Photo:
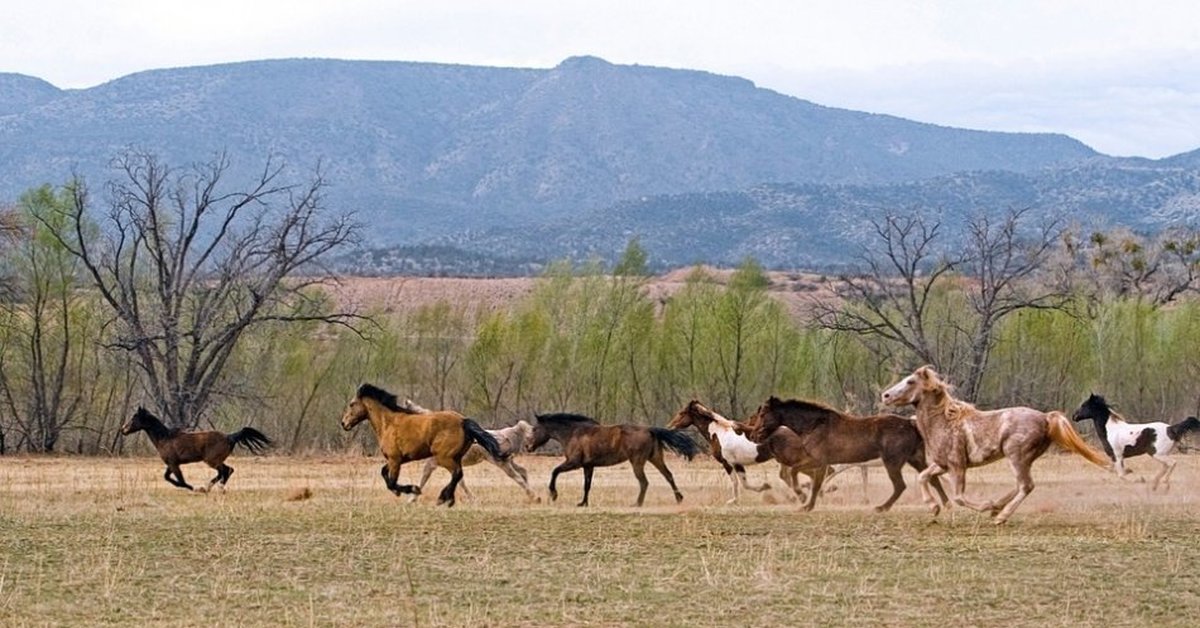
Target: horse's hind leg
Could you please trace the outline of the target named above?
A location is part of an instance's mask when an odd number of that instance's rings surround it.
[[[439,496],[438,505],[446,504],[448,508],[455,505],[455,491],[457,487],[462,480],[463,476],[462,466],[455,460],[451,468],[451,481],[444,487]]]
[[[1156,456],[1152,457],[1163,466],[1159,473],[1154,478],[1151,489],[1152,491],[1157,490],[1161,479],[1164,486],[1164,492],[1169,491],[1169,478],[1176,464],[1175,461],[1165,457]]]
[[[1010,458],[1010,464],[1017,478],[1018,485],[1016,494],[1000,512],[994,517],[993,524],[1004,524],[1012,514],[1034,488],[1031,473],[1031,467],[1033,460],[1022,457]]]
[[[683,501],[683,496],[677,487],[672,474],[662,458],[661,451],[649,459],[649,460],[666,480],[671,488],[677,503]],[[643,488],[643,495],[646,490]]]
[[[418,491],[422,491],[431,476],[438,466],[436,459],[431,457],[427,459],[424,465],[421,476],[418,481],[417,488]]]
[[[804,511],[810,511],[814,508],[817,496],[820,494],[822,485],[829,467],[825,464],[816,468],[802,471],[812,479],[811,491],[808,500],[802,507]]]
[[[576,505],[579,507],[585,507],[589,505],[589,496],[593,477],[594,467],[590,466],[584,466],[583,469],[584,479],[582,500]],[[643,494],[645,489],[643,487]]]
[[[536,494],[528,483],[526,471],[510,459],[502,463],[491,459],[491,461],[523,489],[531,501],[540,501]]]
[[[764,482],[763,484],[756,486],[749,485],[746,474],[746,468],[742,465],[735,465],[734,467],[738,475],[742,488],[748,490],[757,492],[761,492],[771,489],[769,483]]]
[[[875,512],[884,512],[890,509],[893,504],[906,489],[906,484],[903,478],[902,468],[903,464],[903,460],[890,460],[885,462],[885,468],[893,486],[893,494],[882,504],[875,507]]]

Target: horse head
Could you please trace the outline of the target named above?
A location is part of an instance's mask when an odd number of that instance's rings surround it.
[[[1072,417],[1074,421],[1091,420],[1106,421],[1111,414],[1111,409],[1104,398],[1094,393],[1092,393],[1080,406],[1075,412]]]
[[[750,428],[749,435],[750,439],[756,441],[762,441],[780,427],[781,421],[775,409],[781,402],[777,397],[771,396],[764,404],[760,405],[756,411],[745,423]]]
[[[340,420],[341,425],[344,430],[348,431],[367,418],[369,413],[366,405],[360,397],[356,395],[350,399],[346,407]]]
[[[683,429],[695,425],[694,417],[698,414],[705,414],[707,409],[697,400],[692,400],[670,420],[666,426],[669,429]]]
[[[120,431],[122,435],[129,435],[148,428],[155,423],[160,423],[156,417],[143,407],[139,406],[137,410],[123,426]]]
[[[891,406],[898,406],[913,405],[917,403],[923,393],[945,386],[937,372],[930,366],[926,365],[921,367],[881,393],[881,400],[884,405]]]
[[[528,452],[533,452],[548,442],[553,436],[550,431],[541,421],[538,421],[525,436],[524,441],[524,449]]]

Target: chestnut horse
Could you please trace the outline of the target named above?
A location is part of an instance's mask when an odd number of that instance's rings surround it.
[[[881,459],[893,486],[893,493],[885,502],[875,507],[876,512],[888,511],[906,488],[901,468],[907,463],[919,472],[926,470],[924,444],[915,422],[897,415],[851,416],[816,402],[800,400],[780,400],[772,395],[747,423],[755,427],[751,437],[764,442],[779,428],[787,427],[799,437],[809,458],[805,463],[809,466],[855,463]],[[814,476],[814,484],[806,509],[812,509],[825,475]],[[945,500],[945,495],[939,483],[935,486]]]
[[[174,486],[189,490],[209,490],[219,482],[223,489],[235,469],[224,463],[236,445],[242,445],[253,453],[258,454],[271,444],[271,440],[253,427],[245,427],[237,432],[226,434],[216,431],[186,431],[168,428],[154,415],[140,405],[136,412],[121,428],[121,434],[128,435],[144,430],[166,466],[163,478]],[[204,489],[195,489],[185,481],[179,465],[202,461],[216,470],[217,474]]]
[[[455,502],[455,490],[462,478],[462,459],[473,443],[478,443],[495,459],[507,459],[496,439],[474,421],[456,412],[446,411],[424,413],[412,412],[413,407],[399,404],[396,396],[370,384],[362,384],[349,402],[341,419],[342,428],[348,431],[364,420],[369,421],[387,462],[380,470],[388,490],[397,495],[410,494],[410,502],[415,500],[422,492],[416,485],[399,485],[397,481],[401,465],[406,462],[433,457],[439,465],[451,472],[451,480],[440,493],[438,503],[453,506]]]
[[[681,431],[627,424],[603,426],[591,418],[579,415],[559,413],[555,414],[536,415],[537,423],[527,446],[527,451],[534,451],[552,439],[557,441],[563,446],[565,461],[553,469],[548,488],[551,501],[557,500],[556,480],[560,473],[580,468],[584,470],[584,487],[582,500],[576,505],[587,506],[594,468],[614,465],[629,460],[640,487],[636,505],[642,506],[648,485],[644,470],[645,463],[649,462],[658,469],[673,490],[676,502],[682,501],[683,497],[663,459],[663,449],[669,449],[690,459],[699,451],[698,445]]]
[[[917,426],[925,440],[926,455],[931,465],[917,477],[923,493],[935,516],[940,509],[928,491],[928,483],[941,474],[949,473],[951,494],[955,503],[980,512],[990,512],[996,524],[1004,523],[1034,488],[1031,473],[1032,464],[1054,443],[1105,469],[1112,468],[1105,456],[1089,447],[1074,428],[1070,420],[1061,412],[1045,412],[1025,407],[1013,407],[984,411],[951,396],[950,387],[930,366],[923,366],[881,393],[882,403],[891,406],[916,405]],[[966,499],[965,492],[966,469],[994,462],[1007,457],[1016,478],[1017,487],[995,501],[976,502]]]
[[[693,426],[710,445],[710,453],[724,468],[732,483],[732,497],[725,503],[730,504],[737,502],[739,495],[739,487],[758,492],[769,490],[771,486],[766,482],[759,486],[752,486],[747,483],[745,467],[774,459],[769,445],[752,441],[747,435],[750,430],[745,425],[727,418],[711,410],[696,400],[692,400],[667,423],[668,429],[685,429]],[[787,466],[780,466],[779,477],[798,494],[802,494],[795,486],[795,474]]]

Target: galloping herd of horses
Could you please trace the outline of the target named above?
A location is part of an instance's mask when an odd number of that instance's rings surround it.
[[[1033,489],[1031,466],[1053,443],[1123,477],[1127,474],[1123,462],[1126,457],[1147,454],[1163,465],[1151,487],[1167,486],[1176,463],[1170,456],[1185,433],[1200,429],[1200,419],[1191,416],[1176,424],[1126,422],[1103,398],[1093,394],[1074,412],[1074,421],[1093,420],[1105,454],[1090,447],[1063,413],[1020,407],[984,410],[952,396],[950,386],[930,366],[921,367],[881,393],[882,404],[894,408],[915,407],[915,417],[888,414],[853,417],[818,402],[769,398],[746,422],[733,421],[692,400],[663,428],[629,424],[603,425],[585,416],[564,413],[535,415],[536,425],[524,421],[492,432],[455,411],[430,411],[370,384],[362,385],[346,407],[340,423],[347,432],[363,421],[369,421],[386,461],[380,471],[388,491],[416,500],[433,471],[440,466],[452,474],[437,503],[454,505],[457,486],[463,486],[463,467],[486,460],[496,465],[524,489],[530,500],[539,499],[529,483],[527,471],[512,460],[515,453],[535,450],[554,439],[561,445],[565,460],[551,471],[548,488],[551,500],[557,499],[557,477],[564,472],[582,468],[584,479],[581,507],[587,505],[595,468],[629,461],[640,486],[636,504],[642,506],[648,486],[644,465],[651,463],[669,483],[677,502],[684,499],[663,457],[666,449],[690,459],[702,449],[685,431],[690,425],[707,441],[710,453],[729,474],[735,502],[740,488],[762,491],[770,485],[749,486],[744,467],[774,460],[780,464],[780,478],[811,510],[834,466],[880,460],[893,485],[893,493],[874,510],[887,511],[906,488],[901,469],[906,463],[915,469],[922,498],[935,516],[951,503],[990,514],[995,523],[1005,523]],[[142,407],[122,428],[124,435],[145,430],[167,467],[163,478],[177,487],[192,490],[179,469],[182,464],[204,461],[218,473],[202,491],[226,484],[234,469],[224,462],[238,443],[258,454],[272,441],[250,426],[228,435],[213,431],[193,432],[170,429]],[[966,469],[1007,458],[1016,478],[1016,487],[993,501],[976,501],[965,496]],[[418,486],[397,483],[402,463],[427,460]],[[812,479],[807,498],[797,480],[799,472]],[[938,478],[947,475],[950,497]]]

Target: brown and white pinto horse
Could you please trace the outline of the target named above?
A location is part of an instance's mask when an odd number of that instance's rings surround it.
[[[984,411],[951,396],[949,385],[929,366],[923,366],[881,393],[882,403],[891,406],[916,405],[917,426],[924,438],[929,467],[918,475],[920,487],[935,516],[940,509],[930,493],[928,486],[931,479],[945,473],[949,473],[951,498],[957,504],[981,512],[990,512],[996,524],[1004,523],[1034,488],[1031,472],[1031,465],[1054,443],[1105,469],[1111,466],[1105,456],[1087,445],[1062,412],[1044,412],[1026,407],[1013,407]],[[965,498],[966,470],[1007,457],[1016,477],[1017,487],[994,501],[976,502]]]
[[[713,411],[696,400],[692,400],[672,418],[666,427],[670,429],[685,429],[693,426],[710,445],[710,453],[724,468],[732,483],[732,497],[725,503],[734,504],[739,498],[739,488],[760,492],[771,489],[767,482],[757,486],[748,485],[745,467],[770,461],[774,458],[769,445],[752,441],[748,436],[749,428],[743,424],[729,419]],[[786,466],[780,466],[779,476],[797,495],[802,494],[794,485],[795,473]]]

